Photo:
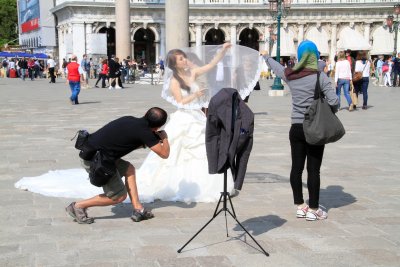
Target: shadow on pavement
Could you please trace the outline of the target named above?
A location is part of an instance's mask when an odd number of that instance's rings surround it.
[[[123,204],[118,204],[112,207],[110,211],[114,213],[114,215],[110,216],[106,216],[96,217],[96,219],[104,219],[119,218],[123,218],[130,217],[132,214],[132,205],[129,203],[121,203]],[[152,203],[143,204],[146,208],[151,210],[164,207],[168,207],[173,206],[181,208],[193,208],[195,207],[197,203],[191,202],[193,203],[176,202],[170,201],[156,201]]]
[[[242,222],[238,219],[239,221],[248,232],[253,235],[259,235],[268,232],[268,231],[281,226],[288,221],[277,216],[275,215],[266,215],[248,219]],[[235,231],[243,231],[243,229],[239,226],[241,225],[237,225],[232,229]],[[243,234],[245,234],[244,231]]]
[[[97,104],[102,102],[100,101],[90,101],[92,102],[89,101],[87,102],[79,102],[79,105],[90,104]]]
[[[343,191],[344,187],[337,185],[332,185],[330,186],[329,186],[325,189],[321,188],[320,191],[320,204],[321,204],[325,207],[327,211],[332,208],[337,208],[349,205],[356,202],[358,200],[354,196],[350,194]]]

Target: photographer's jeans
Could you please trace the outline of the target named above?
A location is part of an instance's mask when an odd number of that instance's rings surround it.
[[[336,91],[336,93],[339,99],[339,109],[340,107],[340,101],[341,89],[343,86],[343,92],[345,97],[347,101],[349,106],[351,105],[352,101],[349,93],[350,85],[350,80],[342,79],[338,79]]]
[[[78,82],[73,81],[69,81],[69,85],[71,90],[71,95],[70,99],[73,104],[78,104],[78,97],[80,90],[80,84],[79,80]]]

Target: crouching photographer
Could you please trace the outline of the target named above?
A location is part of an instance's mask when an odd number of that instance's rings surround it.
[[[129,116],[122,117],[112,121],[92,134],[83,131],[79,131],[78,139],[75,146],[81,151],[79,155],[83,166],[89,174],[90,181],[93,185],[102,186],[104,193],[82,201],[72,202],[66,209],[67,213],[76,220],[79,224],[90,224],[94,222],[94,218],[87,216],[87,208],[97,206],[105,206],[114,205],[124,201],[129,194],[133,208],[133,213],[130,219],[137,222],[155,217],[151,211],[145,209],[139,200],[136,182],[135,167],[129,162],[122,159],[122,157],[139,148],[148,147],[160,157],[165,159],[169,157],[170,149],[167,135],[165,131],[158,131],[165,123],[167,119],[167,113],[162,108],[154,107],[147,111],[144,117],[140,118]],[[122,181],[122,176],[125,176],[125,185]]]

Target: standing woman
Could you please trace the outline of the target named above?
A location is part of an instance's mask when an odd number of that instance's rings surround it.
[[[368,93],[368,89],[370,73],[370,67],[371,65],[369,60],[367,60],[367,55],[365,51],[362,51],[358,52],[357,57],[355,68],[355,72],[362,72],[362,80],[358,82],[354,85],[356,90],[356,94],[362,93],[363,95],[363,102],[362,109],[367,109]]]
[[[349,61],[346,59],[344,51],[340,51],[338,55],[338,62],[336,63],[335,78],[336,95],[338,96],[339,104],[338,108],[340,109],[340,101],[341,89],[343,86],[343,92],[349,106],[349,111],[352,111],[353,109],[352,101],[349,93],[350,85],[352,82],[352,76],[351,67]]]
[[[291,126],[289,134],[291,149],[292,166],[290,176],[290,181],[293,193],[294,203],[297,207],[296,218],[306,218],[306,220],[311,221],[326,219],[327,215],[326,211],[322,210],[319,205],[320,181],[320,169],[322,161],[324,149],[324,145],[311,145],[306,142],[303,130],[304,113],[314,100],[314,93],[318,75],[321,89],[329,105],[336,111],[338,103],[338,98],[333,88],[330,78],[323,72],[318,72],[318,61],[319,55],[318,50],[315,44],[308,39],[300,43],[297,53],[299,62],[292,68],[285,68],[271,57],[267,56],[265,58],[266,62],[276,75],[284,80],[290,88],[292,97],[292,103]],[[309,196],[309,206],[304,201],[302,187],[302,175],[306,158],[308,175],[307,184]]]

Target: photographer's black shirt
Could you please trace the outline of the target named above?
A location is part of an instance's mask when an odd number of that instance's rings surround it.
[[[136,149],[144,146],[151,147],[157,144],[159,141],[158,137],[153,133],[147,122],[144,118],[136,118],[132,116],[126,116],[112,121],[89,136],[88,142],[90,146],[97,150],[100,150],[106,153],[110,156],[116,159],[120,158],[126,155]]]

